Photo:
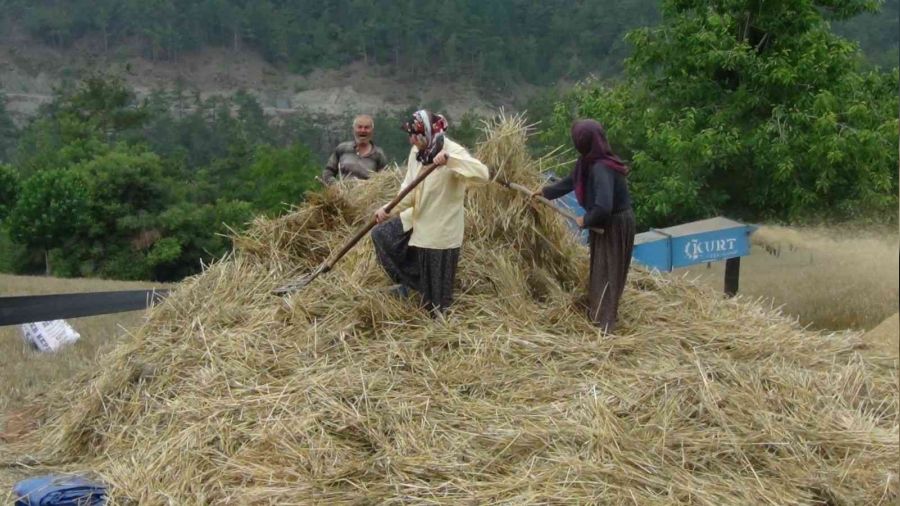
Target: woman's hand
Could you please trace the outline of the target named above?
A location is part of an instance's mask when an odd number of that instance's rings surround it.
[[[535,191],[531,194],[531,198],[543,197],[543,190],[541,189],[536,191]]]
[[[449,158],[448,152],[442,151],[436,155],[433,160],[434,165],[441,166],[446,164]]]
[[[583,216],[578,216],[575,221],[579,228],[584,228],[584,220]]]
[[[381,223],[388,219],[390,215],[386,212],[384,208],[382,207],[375,211],[374,218],[376,222],[376,223],[380,224]]]

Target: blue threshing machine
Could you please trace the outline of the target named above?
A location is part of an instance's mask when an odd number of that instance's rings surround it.
[[[723,217],[717,217],[660,229],[653,229],[635,236],[635,242],[632,259],[637,262],[652,269],[669,272],[676,268],[722,260],[726,261],[724,287],[726,294],[732,296],[737,293],[739,282],[740,258],[750,254],[751,245],[749,236],[755,231],[756,227]],[[579,216],[584,215],[584,211],[578,204],[571,192],[557,201],[560,206]],[[587,231],[581,231],[582,238],[586,243]]]

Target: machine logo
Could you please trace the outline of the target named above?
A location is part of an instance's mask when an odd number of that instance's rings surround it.
[[[731,238],[727,239],[705,240],[701,241],[694,238],[685,244],[684,252],[687,258],[693,261],[721,258],[735,252],[735,248],[736,238]]]

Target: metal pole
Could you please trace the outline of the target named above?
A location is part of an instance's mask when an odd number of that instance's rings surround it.
[[[737,294],[739,286],[740,257],[734,257],[726,260],[724,279],[724,289],[726,296],[731,297]]]
[[[159,290],[138,290],[22,296],[0,297],[0,326],[11,325],[39,321],[73,318],[138,310],[143,310],[160,301],[169,294],[168,288]]]

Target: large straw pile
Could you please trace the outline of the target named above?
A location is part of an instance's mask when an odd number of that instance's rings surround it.
[[[335,268],[284,304],[268,293],[289,274],[309,271],[348,238],[373,209],[396,191],[399,175],[386,172],[367,183],[336,187],[312,196],[294,213],[274,221],[259,221],[239,241],[238,253],[183,284],[130,340],[103,359],[96,374],[52,402],[43,428],[4,458],[45,469],[94,470],[113,487],[114,497],[149,504],[463,503],[796,504],[879,504],[897,496],[898,404],[896,368],[869,363],[853,350],[860,342],[858,334],[813,334],[752,301],[728,300],[686,280],[634,271],[624,297],[619,337],[603,338],[585,321],[581,305],[587,256],[552,213],[528,207],[519,196],[495,184],[471,192],[456,304],[447,321],[433,320],[408,301],[393,298],[367,239]],[[489,126],[490,139],[477,153],[504,177],[536,187],[538,170],[526,154],[523,121],[514,117]]]

